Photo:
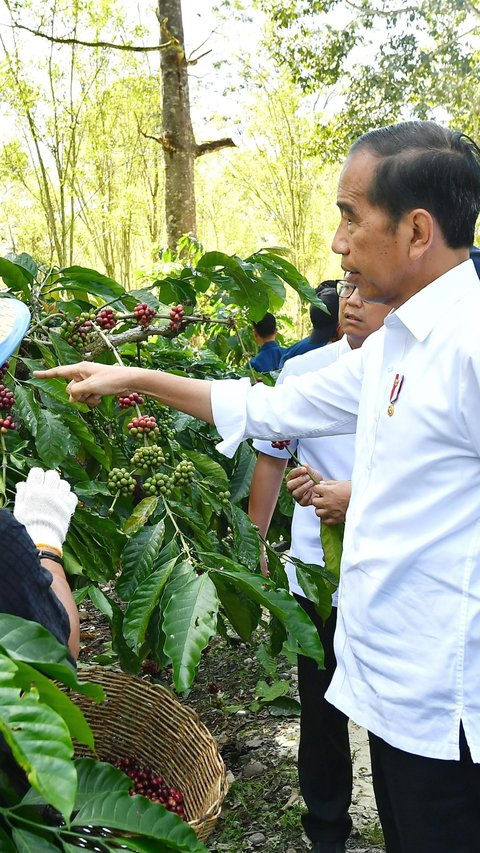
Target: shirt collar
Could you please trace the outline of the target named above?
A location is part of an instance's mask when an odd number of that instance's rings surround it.
[[[400,321],[420,343],[424,341],[442,316],[448,313],[449,307],[460,299],[470,295],[479,294],[480,284],[473,261],[467,260],[453,268],[432,282],[413,296],[397,309],[388,314],[384,322],[386,327],[393,327]]]
[[[261,345],[260,349],[262,350],[269,349],[280,345],[274,340],[271,341],[268,341]]]

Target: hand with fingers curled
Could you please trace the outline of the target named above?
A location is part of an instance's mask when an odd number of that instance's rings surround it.
[[[317,485],[314,485],[312,489],[311,502],[315,508],[316,514],[325,525],[334,525],[345,521],[346,512],[349,504],[351,493],[351,481],[324,480]]]
[[[307,465],[303,465],[295,468],[288,473],[286,480],[286,487],[291,496],[299,505],[304,507],[311,505],[314,484],[322,480],[321,474]]]

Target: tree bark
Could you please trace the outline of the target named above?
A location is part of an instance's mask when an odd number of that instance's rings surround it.
[[[194,186],[194,166],[196,155],[196,146],[191,119],[187,63],[185,55],[181,0],[159,0],[159,15],[162,42],[170,42],[170,46],[160,52],[162,79],[162,130],[161,143],[163,148],[165,163],[165,206],[167,237],[169,248],[175,248],[178,240],[184,234],[196,235],[196,216]]]

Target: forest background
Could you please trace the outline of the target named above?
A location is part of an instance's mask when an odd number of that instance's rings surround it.
[[[410,5],[388,0],[222,0],[170,0],[132,5],[126,0],[60,2],[56,0],[2,0],[0,7],[1,92],[0,161],[0,254],[27,252],[42,264],[64,267],[79,264],[100,270],[127,288],[138,287],[160,271],[163,247],[172,242],[166,226],[164,160],[168,155],[160,64],[165,34],[160,32],[160,21],[183,12],[185,35],[184,67],[187,72],[194,139],[204,146],[208,156],[195,156],[196,236],[206,249],[246,256],[264,246],[285,246],[290,261],[313,283],[342,274],[329,246],[336,222],[335,189],[340,164],[350,141],[365,129],[405,117],[436,118],[479,138],[479,6],[465,0],[428,0]],[[290,340],[302,335],[309,326],[297,295],[292,293],[283,310],[294,324],[287,327]]]

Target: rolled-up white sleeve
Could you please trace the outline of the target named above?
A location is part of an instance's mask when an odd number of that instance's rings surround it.
[[[251,387],[249,378],[244,378],[239,380],[214,380],[211,384],[211,404],[214,422],[217,429],[223,440],[217,446],[217,450],[227,457],[232,457],[240,443],[246,438],[245,431],[247,415],[247,398],[248,392]]]
[[[212,383],[211,402],[214,421],[222,439],[216,448],[226,456],[233,456],[239,444],[247,438],[257,438],[271,441],[292,438],[302,438],[355,433],[363,369],[360,349],[347,354],[331,365],[323,369],[298,376],[287,377],[281,386],[269,387],[260,382],[252,386],[247,378],[239,380],[219,380]]]

